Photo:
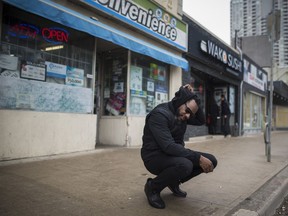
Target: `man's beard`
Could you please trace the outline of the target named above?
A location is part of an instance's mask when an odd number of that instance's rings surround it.
[[[179,108],[177,109],[176,117],[178,121],[187,121],[188,119],[186,119],[186,117],[183,115],[180,114]],[[182,118],[182,117],[184,117]],[[185,118],[183,119],[183,118]]]

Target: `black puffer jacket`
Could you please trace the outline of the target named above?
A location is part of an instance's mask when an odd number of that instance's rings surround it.
[[[163,152],[168,155],[183,157],[193,160],[199,160],[200,154],[184,147],[184,135],[186,130],[187,124],[194,125],[201,125],[205,123],[205,119],[204,114],[200,107],[195,115],[196,116],[186,121],[181,121],[177,119],[177,110],[179,106],[196,96],[190,92],[186,92],[186,89],[182,89],[180,88],[178,92],[176,92],[175,96],[170,102],[161,104],[156,107],[147,115],[142,139],[143,143],[141,151],[141,155],[144,162],[149,161],[151,157],[156,156],[159,152]],[[196,102],[199,104],[199,101]]]

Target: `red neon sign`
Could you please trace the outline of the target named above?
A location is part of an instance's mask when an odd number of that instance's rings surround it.
[[[38,33],[39,33],[39,29],[36,27],[32,25],[26,24],[16,24],[12,26],[11,27],[7,33],[15,37],[24,38],[31,38],[35,39]]]
[[[49,42],[53,43],[57,43],[68,42],[68,36],[69,36],[68,32],[63,29],[59,28],[42,28],[42,31],[41,31],[43,38],[44,39]]]
[[[68,41],[69,33],[65,29],[57,27],[53,27],[49,28],[45,27],[41,29],[41,35],[44,40],[50,43],[56,44],[67,43]],[[10,27],[8,34],[14,37],[25,39],[29,38],[36,39],[36,38],[40,31],[39,28],[29,24],[22,23],[20,24],[16,24]]]

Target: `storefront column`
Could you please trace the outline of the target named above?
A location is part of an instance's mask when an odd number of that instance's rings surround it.
[[[170,65],[170,73],[169,90],[170,88],[169,98],[171,99],[173,98],[176,91],[178,91],[179,88],[182,84],[182,69],[179,67],[175,67],[177,66]]]

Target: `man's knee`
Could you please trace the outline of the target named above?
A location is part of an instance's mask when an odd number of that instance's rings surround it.
[[[189,160],[185,158],[183,158],[177,163],[175,168],[177,172],[181,175],[181,178],[183,178],[191,174],[193,170],[193,163]]]
[[[209,160],[213,163],[214,169],[216,167],[218,162],[215,156],[213,155],[211,155],[209,159],[211,159]]]
[[[201,153],[204,157],[208,158],[213,164],[214,168],[216,167],[218,162],[217,161],[216,157],[214,155],[207,153]]]

